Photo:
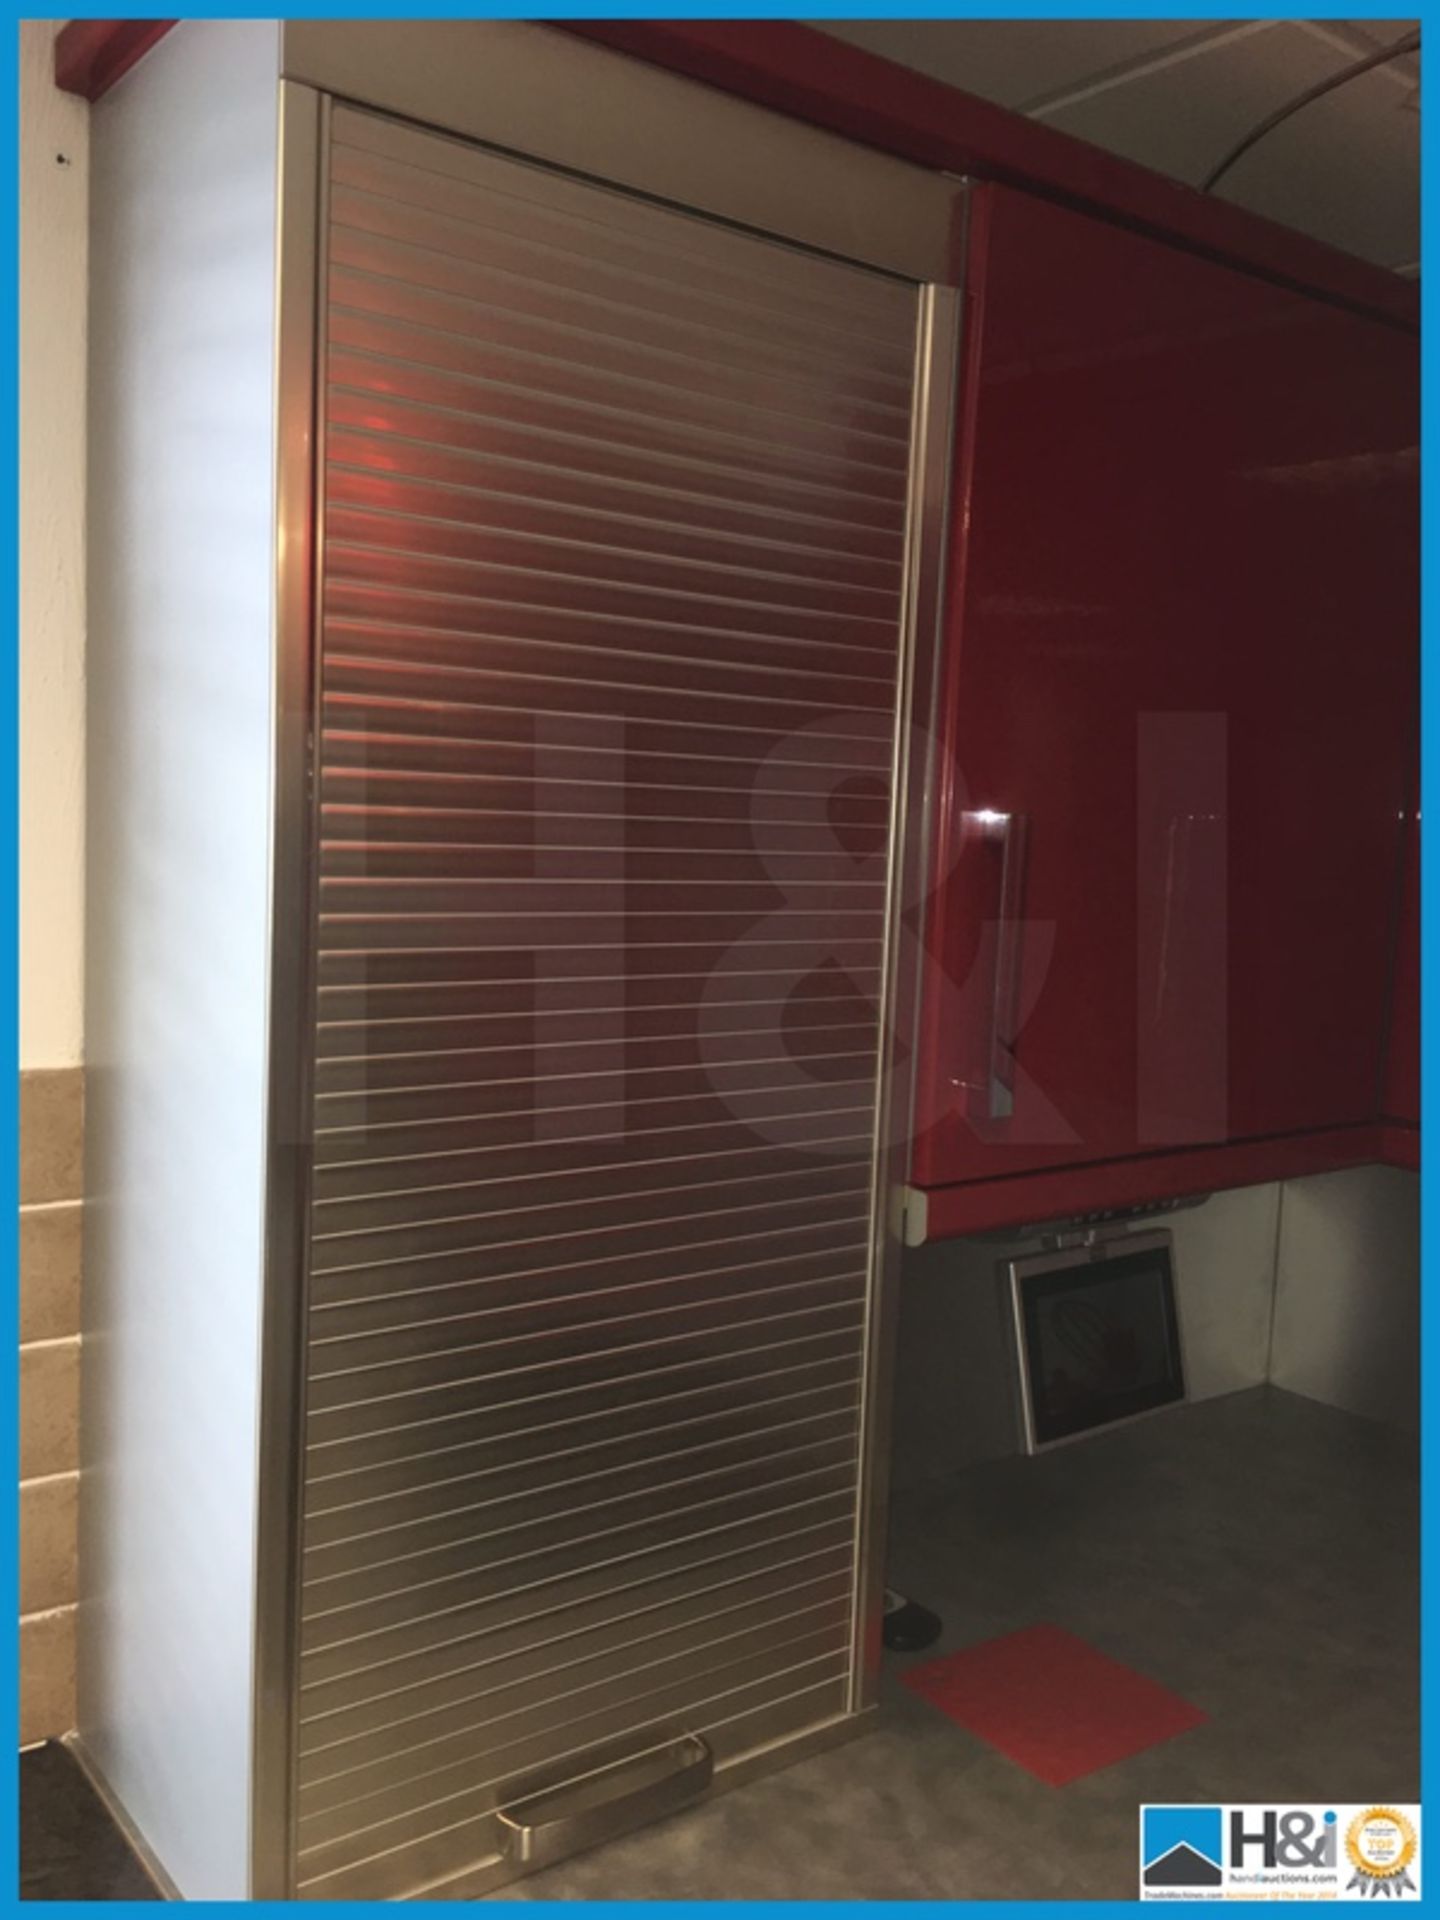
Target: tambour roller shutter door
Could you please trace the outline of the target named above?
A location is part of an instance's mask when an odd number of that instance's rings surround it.
[[[915,287],[361,113],[337,107],[331,121],[323,309],[318,910],[296,1888],[311,1898],[408,1894],[502,1853],[497,1811],[523,1782],[586,1772],[594,1752],[703,1735],[719,1764],[845,1714],[853,1665],[862,1387],[871,1255],[880,1029],[918,298]]]

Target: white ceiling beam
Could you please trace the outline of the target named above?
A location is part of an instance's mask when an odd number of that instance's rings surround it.
[[[1278,22],[1262,20],[1212,27],[1156,53],[1139,56],[1099,71],[1081,83],[1021,103],[1017,110],[1037,120],[1172,68],[1274,29]]]

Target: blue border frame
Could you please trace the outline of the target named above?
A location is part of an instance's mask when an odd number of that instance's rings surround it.
[[[1118,0],[1099,5],[1021,7],[998,0],[989,5],[961,7],[921,0],[900,8],[865,0],[831,0],[815,18],[840,19],[1205,19],[1381,18],[1381,13],[1327,4],[1246,9],[1227,4],[1198,11]],[[12,450],[4,563],[12,610],[18,602],[18,32],[0,44],[0,93],[8,123],[0,201],[8,230],[5,415]],[[683,0],[618,0],[611,5],[553,0],[539,14],[504,5],[455,6],[450,0],[431,0],[415,17],[594,19],[795,19],[795,10],[764,0],[741,6],[721,0],[698,6]],[[18,618],[13,616],[4,636],[11,776],[4,798],[11,828],[4,840],[4,899],[12,936],[4,949],[4,980],[12,1005],[18,1005]],[[1422,489],[1422,672],[1421,677],[1422,811],[1440,803],[1440,780],[1431,758],[1437,687],[1428,659],[1433,620],[1433,568],[1423,562],[1433,537],[1440,537],[1440,511],[1429,489]],[[790,1914],[800,1902],[621,1902],[564,1904],[566,1914],[673,1911],[677,1914]],[[18,1204],[18,1019],[7,1028],[1,1153],[10,1209]],[[1422,1641],[1428,1634],[1434,1598],[1430,1488],[1437,1441],[1428,1418],[1422,1432]],[[16,1760],[10,1756],[0,1818],[0,1856],[10,1864],[9,1888],[18,1887]],[[1422,953],[1428,956],[1440,909],[1434,884],[1440,859],[1432,838],[1422,849]],[[352,0],[350,4],[289,6],[285,17],[396,17],[402,9]],[[913,1902],[806,1902],[800,1911],[850,1912],[896,1920],[912,1911]],[[1422,1136],[1422,1274],[1429,1271],[1432,1240],[1429,1202],[1437,1171],[1435,1153]],[[18,1388],[13,1375],[0,1473],[11,1488],[18,1483]],[[1431,1749],[1436,1664],[1422,1657],[1422,1778]],[[1428,1022],[1422,1022],[1422,1099],[1427,1111],[1440,1088],[1440,1069]],[[1422,447],[1429,456],[1433,414],[1428,323],[1422,329]],[[1013,1913],[1070,1913],[1075,1902],[954,1902],[927,1903],[943,1910],[996,1904]],[[0,1540],[0,1563],[18,1620],[17,1527],[13,1525]],[[1422,1315],[1422,1384],[1433,1378],[1437,1327],[1434,1313]],[[0,1700],[14,1725],[18,1718],[18,1659],[0,1675]],[[1422,210],[1437,187],[1433,145],[1422,124]],[[268,10],[222,5],[189,8],[186,17],[269,17]],[[6,1294],[13,1320],[18,1316],[18,1265],[13,1237],[5,1264]],[[1127,1914],[1137,1902],[1085,1902],[1089,1912]],[[1422,282],[1430,264],[1430,220],[1422,216]],[[368,1903],[344,1902],[328,1911],[368,1910]],[[163,18],[158,8],[140,7],[133,17]],[[142,1903],[106,1903],[106,1910],[138,1909]],[[1419,17],[1428,28],[1430,8],[1421,7]],[[1429,964],[1422,966],[1422,985],[1428,989]],[[70,17],[95,18],[88,8]]]

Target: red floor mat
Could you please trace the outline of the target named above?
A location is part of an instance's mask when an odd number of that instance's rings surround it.
[[[908,1670],[903,1683],[948,1716],[1050,1785],[1061,1786],[1202,1724],[1206,1716],[1187,1701],[1054,1625],[1039,1625],[988,1641]]]

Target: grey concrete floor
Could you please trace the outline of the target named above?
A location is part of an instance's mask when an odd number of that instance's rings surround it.
[[[897,1498],[892,1515],[889,1581],[944,1615],[945,1638],[917,1661],[1038,1621],[1055,1622],[1191,1700],[1209,1716],[1207,1725],[1059,1790],[1044,1785],[900,1686],[904,1660],[887,1659],[882,1714],[864,1736],[506,1889],[500,1898],[1134,1898],[1138,1807],[1143,1801],[1418,1801],[1418,1475],[1413,1444],[1388,1430],[1267,1387],[1163,1414],[1033,1460],[1001,1460]]]

